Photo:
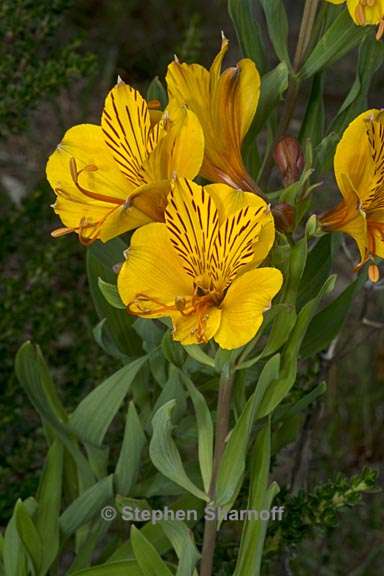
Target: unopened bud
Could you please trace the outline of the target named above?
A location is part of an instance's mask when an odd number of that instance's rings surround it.
[[[274,152],[274,160],[281,174],[283,182],[286,187],[292,184],[298,180],[303,171],[305,162],[304,155],[299,143],[295,138],[289,136],[285,136],[276,144]]]
[[[276,205],[272,207],[272,212],[275,222],[276,227],[280,232],[287,233],[292,232],[294,228],[295,222],[295,211],[294,207],[289,204],[285,203],[281,203]]]

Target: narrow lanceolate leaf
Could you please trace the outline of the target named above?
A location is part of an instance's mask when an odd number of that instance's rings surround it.
[[[113,498],[113,476],[110,475],[97,483],[93,486],[81,494],[63,513],[60,517],[60,527],[65,536],[69,536],[75,532],[78,528],[86,524],[94,517],[100,517],[102,508],[111,502]]]
[[[319,71],[335,62],[341,58],[361,42],[361,41],[367,33],[367,29],[361,26],[356,26],[347,10],[343,10],[323,35],[306,60],[300,71],[299,76],[304,79],[311,77]],[[263,0],[267,2],[270,0]]]
[[[154,546],[147,540],[140,530],[132,526],[131,533],[131,541],[136,560],[144,576],[172,576],[172,573],[164,562]]]
[[[324,80],[323,73],[320,72],[314,76],[306,110],[299,137],[300,142],[304,143],[309,139],[313,147],[317,146],[323,139],[325,127],[325,110],[323,93],[324,89]]]
[[[264,11],[267,23],[268,31],[271,40],[276,54],[281,61],[286,63],[288,67],[291,67],[290,59],[288,51],[288,20],[286,11],[282,0],[259,0],[262,6]]]
[[[116,285],[105,281],[99,277],[98,280],[98,285],[101,292],[107,301],[113,308],[122,309],[126,310],[126,307],[122,301],[117,289]]]
[[[365,280],[364,274],[362,274],[354,282],[343,291],[340,295],[313,318],[303,342],[301,350],[302,357],[310,357],[321,351],[326,349],[331,343],[334,338],[338,335],[350,310],[354,298],[356,294],[362,286]]]
[[[37,530],[44,544],[42,552],[42,564],[41,575],[46,574],[49,568],[55,559],[59,549],[59,517],[61,504],[63,465],[63,457],[64,453],[62,444],[57,438],[51,446],[48,453],[47,459],[40,482],[37,498],[38,502],[38,507],[35,520]]]
[[[127,314],[126,310],[117,309],[109,303],[101,292],[99,286],[99,278],[110,284],[116,284],[116,274],[113,269],[124,261],[124,251],[126,247],[125,243],[119,238],[115,238],[104,244],[100,242],[96,242],[87,249],[87,272],[90,289],[97,313],[101,320],[105,318],[106,322],[105,327],[120,352],[132,357],[141,354],[141,347],[136,335],[132,327],[134,319]]]
[[[23,502],[18,501],[15,510],[16,528],[25,550],[33,566],[35,575],[39,574],[41,569],[43,556],[43,542],[29,513]]]
[[[175,520],[162,520],[160,525],[170,542],[171,542],[179,560],[176,576],[192,576],[197,562],[200,557],[200,555],[195,545],[191,530],[188,527],[184,522]]]
[[[258,409],[257,416],[261,418],[271,413],[288,393],[296,380],[297,368],[297,360],[299,351],[309,325],[318,307],[323,296],[330,292],[334,288],[335,280],[335,276],[330,276],[321,289],[316,297],[303,306],[298,316],[296,324],[286,345],[282,353],[281,368],[280,373],[278,378],[272,382],[266,391]]]
[[[368,97],[373,77],[383,64],[384,60],[384,43],[376,41],[375,36],[371,34],[365,37],[359,48],[359,55],[355,81],[336,116],[332,122],[329,129],[330,132],[334,131],[340,135],[350,122],[363,111],[368,108]]]
[[[335,236],[328,234],[318,240],[314,246],[310,250],[300,284],[298,294],[298,307],[300,308],[311,299],[315,297],[328,277],[331,271],[333,252],[333,243]]]
[[[228,11],[234,26],[243,56],[250,58],[256,63],[261,75],[266,69],[265,49],[261,33],[261,28],[254,12],[256,3],[252,0],[228,0]]]
[[[135,561],[127,561],[122,561],[106,563],[98,566],[93,566],[93,567],[84,569],[71,573],[71,576],[144,576],[138,565]]]
[[[276,355],[267,362],[262,371],[255,391],[249,399],[228,440],[219,469],[216,487],[216,497],[215,501],[218,506],[223,506],[230,502],[239,487],[239,483],[244,473],[248,444],[253,424],[261,402],[271,383],[278,378],[280,363],[280,356]]]
[[[259,511],[270,509],[271,498],[268,489],[268,483],[271,453],[271,424],[269,418],[267,422],[259,432],[258,432],[250,460],[251,464],[249,493],[247,509]],[[233,576],[259,576],[261,564],[263,547],[267,526],[267,521],[259,519],[247,519],[244,524],[240,544],[240,548],[235,571]],[[274,488],[273,495],[277,492]]]
[[[176,402],[172,400],[162,406],[156,413],[152,421],[153,429],[153,433],[150,445],[150,456],[152,461],[155,466],[163,475],[182,487],[187,491],[199,498],[208,501],[208,496],[193,483],[187,475],[183,465],[182,460],[176,445],[172,437],[172,431],[171,414]]]
[[[84,442],[88,442],[97,446],[101,446],[106,432],[125,397],[129,391],[133,381],[144,364],[147,358],[142,357],[123,367],[101,384],[83,399],[70,418],[70,423],[72,428]]]
[[[265,125],[272,112],[274,111],[281,101],[285,92],[288,88],[289,72],[287,65],[283,62],[282,62],[271,71],[267,73],[262,77],[260,99],[253,124],[250,131],[253,137],[255,137]]]
[[[27,556],[23,545],[18,533],[16,525],[15,510],[6,528],[4,538],[3,562],[4,566],[5,576],[27,576]]]
[[[213,425],[210,411],[208,406],[204,397],[191,380],[186,374],[182,373],[182,376],[191,398],[194,408],[197,422],[198,434],[198,450],[200,469],[204,487],[204,490],[208,493],[211,481],[212,473],[213,449]]]
[[[123,441],[115,472],[116,487],[118,494],[123,496],[128,495],[131,489],[134,485],[137,478],[143,449],[146,443],[146,439],[142,425],[133,402],[130,401],[126,422]]]
[[[39,348],[33,346],[30,342],[26,342],[19,350],[16,356],[15,368],[18,379],[28,395],[33,405],[41,417],[44,424],[51,426],[74,460],[81,478],[82,486],[90,486],[94,481],[95,477],[86,459],[80,450],[70,429],[67,423],[67,417],[58,397],[56,392],[46,364]]]

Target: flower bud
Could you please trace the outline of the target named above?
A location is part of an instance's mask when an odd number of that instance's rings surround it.
[[[275,222],[276,227],[280,232],[287,233],[292,232],[294,228],[295,220],[295,211],[294,207],[289,204],[285,203],[281,203],[272,207],[272,212]]]
[[[292,184],[298,180],[304,168],[305,161],[303,152],[298,141],[294,138],[289,136],[285,136],[276,144],[274,152],[274,160],[281,174],[283,182],[286,187]]]

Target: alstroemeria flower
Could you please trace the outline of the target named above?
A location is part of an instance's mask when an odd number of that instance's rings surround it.
[[[100,125],[82,124],[68,130],[63,139],[49,159],[47,166],[47,177],[57,196],[54,209],[66,227],[55,231],[53,235],[57,236],[73,231],[77,232],[82,242],[89,243],[99,238],[104,241],[153,220],[163,220],[163,214],[169,187],[169,179],[175,174],[193,179],[199,173],[204,151],[204,136],[197,117],[190,110],[175,103],[170,105],[157,123],[151,115],[148,104],[136,90],[120,80],[109,93],[106,99]]]
[[[370,25],[377,25],[379,26],[376,37],[379,41],[381,39],[384,33],[384,0],[326,0],[329,2],[335,4],[341,4],[346,3],[351,16],[356,24],[361,26]]]
[[[236,188],[258,192],[259,189],[246,170],[241,153],[242,143],[250,127],[257,108],[260,92],[260,76],[253,61],[249,59],[241,59],[236,66],[227,69],[221,74],[222,61],[228,49],[228,40],[223,38],[221,49],[215,58],[209,71],[200,65],[180,63],[177,59],[169,65],[166,80],[170,97],[187,106],[196,114],[204,131],[205,143],[205,156],[200,174],[208,180],[224,182]]]
[[[282,273],[274,268],[256,268],[266,257],[274,241],[274,228],[273,219],[268,205],[257,195],[236,190],[224,184],[214,184],[202,187],[186,179],[177,179],[172,186],[165,212],[165,223],[151,223],[141,228],[134,233],[118,278],[118,291],[130,314],[149,318],[169,316],[173,323],[173,337],[184,344],[203,343],[213,338],[222,348],[233,349],[244,345],[255,335],[263,321],[263,312],[270,307],[271,301],[282,286]]]
[[[337,147],[334,162],[335,175],[340,190],[343,196],[343,201],[335,208],[320,217],[320,222],[324,230],[338,230],[349,234],[357,243],[361,258],[358,268],[376,256],[384,258],[384,111],[373,109],[361,114],[349,125]],[[377,268],[373,266],[371,272],[375,277]]]

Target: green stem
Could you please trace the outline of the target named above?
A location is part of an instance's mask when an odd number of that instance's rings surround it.
[[[216,418],[215,445],[212,476],[209,495],[212,502],[215,498],[217,476],[225,447],[225,443],[229,430],[229,425],[231,402],[231,398],[234,376],[234,372],[233,368],[230,364],[226,364],[223,369],[221,374],[219,388]],[[208,519],[205,522],[202,555],[200,567],[200,576],[212,576],[213,563],[217,532],[217,519],[212,520]]]
[[[267,186],[273,166],[273,152],[276,145],[281,138],[287,131],[296,108],[300,86],[300,82],[297,75],[303,62],[310,43],[319,3],[319,0],[306,0],[301,23],[298,40],[295,53],[293,65],[293,73],[290,79],[287,95],[278,130],[267,161],[265,165],[262,177],[262,187]]]

